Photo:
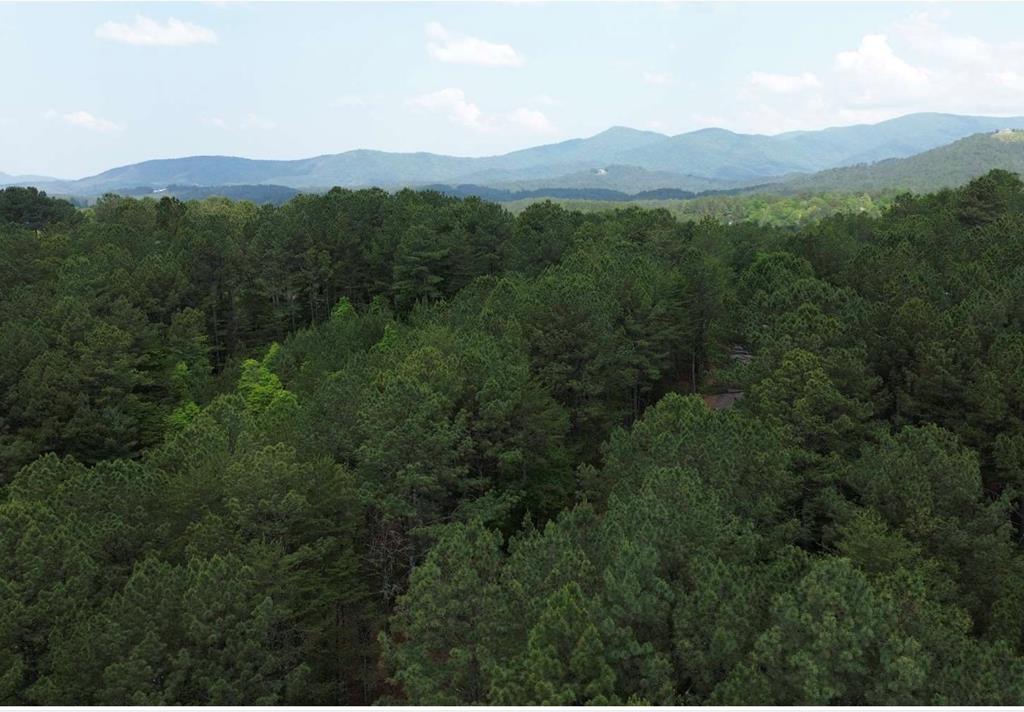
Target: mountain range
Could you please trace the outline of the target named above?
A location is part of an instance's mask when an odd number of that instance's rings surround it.
[[[60,182],[58,179],[46,176],[26,175],[10,175],[0,171],[0,187],[10,185],[20,185],[40,183],[53,183]]]
[[[424,153],[392,153],[362,149],[298,160],[256,160],[226,156],[199,156],[152,160],[115,168],[76,181],[0,174],[0,184],[33,184],[54,194],[94,196],[109,192],[144,194],[176,187],[175,194],[195,188],[234,187],[237,195],[241,186],[275,186],[295,190],[322,190],[333,186],[366,187],[480,186],[503,191],[585,190],[596,189],[632,194],[668,189],[699,193],[773,184],[772,190],[827,190],[819,177],[825,176],[829,184],[879,185],[886,175],[913,177],[912,170],[876,164],[920,155],[977,134],[989,134],[1004,129],[1024,129],[1024,117],[1001,118],[930,113],[917,113],[878,123],[767,135],[743,134],[713,127],[674,136],[616,126],[589,138],[574,139],[489,157],[473,158]],[[999,150],[989,150],[987,155],[993,159]]]

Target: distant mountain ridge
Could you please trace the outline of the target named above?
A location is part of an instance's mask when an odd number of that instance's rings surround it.
[[[20,185],[30,183],[48,183],[59,182],[54,178],[45,176],[25,175],[10,175],[0,171],[0,187],[10,185]]]
[[[630,193],[666,189],[694,192],[724,190],[776,181],[793,174],[804,174],[886,159],[905,158],[975,134],[1007,128],[1024,128],[1024,117],[998,118],[929,113],[909,115],[879,123],[768,135],[740,134],[715,127],[672,136],[617,126],[591,137],[533,147],[497,156],[474,158],[424,153],[391,153],[363,149],[296,160],[259,160],[227,156],[198,156],[152,160],[116,168],[74,181],[28,180],[53,193],[88,195],[130,189],[192,186],[275,185],[302,191],[338,186],[351,188],[377,186],[390,189],[431,185],[475,185],[515,191],[568,188],[609,190]]]
[[[760,192],[787,193],[814,192],[873,192],[896,190],[922,193],[960,186],[994,169],[999,169],[1024,174],[1024,131],[1017,130],[976,134],[906,158],[892,158],[873,163],[832,169],[806,176],[797,176],[765,188]]]

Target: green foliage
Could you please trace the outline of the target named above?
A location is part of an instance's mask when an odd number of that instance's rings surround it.
[[[1021,172],[1024,168],[1024,143],[1005,139],[1020,133],[1016,131],[1008,137],[1001,132],[991,132],[973,135],[911,156],[833,169],[784,181],[776,188],[779,192],[824,191],[835,193],[906,190],[924,193],[958,186],[991,172]]]
[[[7,187],[0,190],[0,224],[7,223],[34,230],[38,230],[54,223],[70,224],[78,220],[80,216],[74,205],[66,201],[48,197],[46,193],[33,187]]]
[[[777,595],[771,607],[768,627],[758,637],[746,663],[738,664],[710,698],[717,703],[798,704],[806,705],[845,704],[914,703],[927,682],[930,659],[915,640],[900,634],[898,609],[890,599],[873,591],[866,577],[844,559],[828,558],[815,562],[793,590]]]
[[[496,205],[429,192],[365,190],[298,196],[282,206],[106,197],[81,214],[38,194],[4,192],[0,244],[0,700],[9,704],[739,704],[1020,704],[1024,695],[1024,281],[1024,203],[1018,178],[996,171],[960,189],[898,198],[883,212],[831,197],[822,209],[859,208],[806,226],[790,200],[707,199],[717,209],[778,212],[789,227],[676,220],[669,211],[634,208],[586,214],[541,202],[515,216]]]
[[[666,210],[676,219],[682,221],[699,221],[706,218],[712,218],[728,224],[748,221],[761,225],[779,227],[811,225],[815,222],[839,213],[856,213],[876,217],[892,202],[895,189],[864,191],[852,195],[836,192],[823,192],[821,188],[811,186],[800,196],[773,195],[767,192],[748,195],[708,196],[686,199],[648,199],[624,202],[601,200],[587,200],[563,198],[525,198],[504,204],[516,214],[544,202],[551,202],[569,210],[585,213],[603,213],[621,210],[624,205],[647,210]]]

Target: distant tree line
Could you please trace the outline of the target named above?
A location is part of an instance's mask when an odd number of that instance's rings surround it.
[[[562,199],[621,202],[655,200],[684,200],[705,196],[718,196],[737,195],[753,190],[752,186],[736,188],[706,190],[698,192],[674,188],[660,188],[630,193],[613,189],[592,187],[588,188],[552,187],[529,189],[511,189],[469,184],[452,185],[434,184],[422,188],[426,190],[435,191],[449,196],[462,198],[475,197],[494,202],[508,202],[530,199]]]

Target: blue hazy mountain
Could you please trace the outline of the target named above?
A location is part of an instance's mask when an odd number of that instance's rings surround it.
[[[1003,128],[1024,128],[1024,117],[1001,118],[922,113],[909,115],[875,124],[830,128],[817,131],[790,132],[773,136],[739,134],[722,129],[706,129],[674,136],[659,144],[636,148],[619,157],[620,163],[639,166],[649,170],[678,171],[719,180],[746,181],[798,172],[805,173],[891,158],[908,157],[974,134],[990,132]]]
[[[28,175],[10,175],[0,171],[0,186],[17,185],[23,185],[41,183],[48,183],[57,182],[58,179],[46,176]]]
[[[794,173],[808,173],[886,159],[909,157],[975,134],[1006,128],[1024,128],[1024,117],[1000,118],[921,113],[877,123],[770,135],[742,134],[714,127],[672,136],[616,126],[594,136],[533,147],[497,156],[474,158],[424,153],[392,153],[368,149],[296,160],[256,160],[227,156],[201,156],[143,161],[74,181],[38,181],[40,186],[53,192],[84,195],[144,187],[156,189],[168,186],[278,185],[298,189],[377,186],[391,188],[437,184],[535,188],[544,187],[603,188],[632,192],[659,187],[712,190],[762,183]],[[630,170],[638,185],[629,185]]]

